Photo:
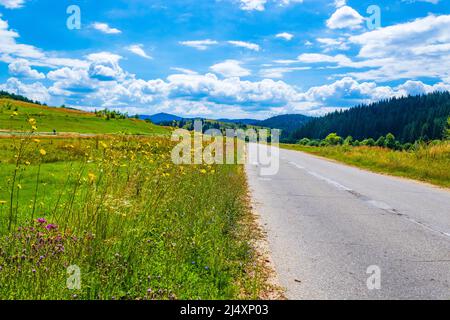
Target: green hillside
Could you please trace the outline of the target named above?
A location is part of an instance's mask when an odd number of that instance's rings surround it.
[[[98,117],[93,113],[64,108],[49,107],[26,102],[7,99],[0,99],[0,131],[27,131],[31,129],[27,119],[34,118],[37,123],[37,132],[51,132],[55,129],[58,133],[65,132],[90,133],[99,134],[111,134],[120,133],[150,135],[159,134],[165,134],[169,133],[169,129],[141,120],[126,118],[128,119],[107,119],[103,117]]]

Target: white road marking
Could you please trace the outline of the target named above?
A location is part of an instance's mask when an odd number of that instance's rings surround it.
[[[384,202],[371,199],[358,193],[351,189],[331,179],[325,177],[315,172],[309,170],[293,162],[288,163],[299,169],[303,170],[309,174],[341,190],[346,191],[374,207],[400,216],[411,222],[424,228],[435,233],[446,236],[446,237],[450,237],[450,233],[445,232],[437,230],[408,216],[400,213],[390,205]]]

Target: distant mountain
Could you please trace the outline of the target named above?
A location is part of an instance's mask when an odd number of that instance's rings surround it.
[[[281,139],[286,140],[292,133],[294,131],[313,118],[299,114],[287,114],[273,117],[265,120],[247,119],[228,119],[224,118],[210,121],[215,121],[219,123],[236,125],[240,127],[251,126],[256,126],[282,130]],[[185,118],[170,114],[164,113],[159,113],[151,116],[140,116],[141,119],[150,119],[154,124],[168,125],[172,125],[171,123],[175,121],[179,125],[184,126],[188,122],[192,122],[193,118]],[[216,128],[221,126],[216,124]]]
[[[157,113],[159,114],[151,115],[152,116],[144,115],[138,117],[143,120],[149,120],[155,124],[159,124],[165,122],[178,121],[183,120],[183,118],[178,116],[166,113]]]
[[[303,138],[323,139],[330,133],[336,133],[343,137],[351,136],[355,139],[361,140],[369,138],[377,139],[391,132],[401,143],[413,142],[419,139],[429,140],[442,138],[445,124],[450,114],[450,92],[435,92],[427,95],[413,96],[390,99],[367,105],[362,105],[343,111],[339,111],[311,120],[293,133],[290,140],[293,142]]]
[[[261,121],[260,120],[252,119],[218,119],[216,120],[220,122],[231,123],[239,124],[252,125],[259,125],[257,124]]]
[[[290,135],[296,130],[311,120],[312,118],[304,115],[298,114],[286,114],[272,117],[268,119],[258,122],[258,126],[259,126],[282,130],[281,136],[281,140],[284,141],[289,138]]]

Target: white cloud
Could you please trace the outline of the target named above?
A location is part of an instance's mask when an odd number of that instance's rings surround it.
[[[108,34],[120,34],[122,31],[116,28],[114,28],[110,27],[107,23],[94,22],[92,25],[93,28],[103,33]]]
[[[333,56],[322,54],[312,53],[308,53],[306,54],[301,54],[298,58],[299,61],[305,63],[335,63],[341,66],[346,66],[350,65],[352,61],[347,57],[344,55],[338,54],[340,55]]]
[[[211,71],[212,71],[223,76],[227,78],[234,77],[243,77],[247,76],[251,74],[250,70],[246,69],[241,66],[241,62],[236,60],[226,60],[226,61],[216,64],[210,67]]]
[[[350,29],[354,29],[359,28],[364,21],[364,19],[357,11],[352,8],[348,6],[342,6],[337,9],[327,21],[326,24],[330,29],[343,29],[347,28]]]
[[[199,74],[195,71],[185,68],[175,67],[174,67],[169,68],[174,71],[176,71],[183,74],[191,75],[195,75]]]
[[[404,23],[382,28],[355,36],[350,37],[348,41],[361,47],[357,58],[364,59],[366,64],[377,60],[384,60],[385,64],[373,65],[378,68],[351,75],[355,77],[383,81],[408,78],[429,77],[441,79],[449,76],[450,64],[448,57],[450,53],[450,15],[445,15],[437,16],[431,15],[424,18],[417,19],[411,22]]]
[[[125,48],[129,51],[141,57],[148,59],[152,59],[152,57],[150,56],[144,51],[143,46],[142,44],[134,44],[136,45],[131,45]]]
[[[260,51],[260,46],[257,44],[252,43],[248,42],[240,41],[228,41],[228,43],[234,46],[240,47],[255,51]]]
[[[341,38],[317,38],[317,42],[319,42],[324,49],[325,52],[330,51],[335,49],[344,50],[348,50],[349,48],[345,38],[339,37]]]
[[[284,33],[280,33],[276,35],[276,38],[280,38],[285,40],[288,41],[292,40],[294,37],[294,35],[286,32],[282,32]]]
[[[13,9],[17,9],[23,7],[25,0],[0,0],[0,5],[6,7],[4,8]]]
[[[12,93],[25,96],[30,99],[35,100],[42,102],[50,102],[51,98],[46,87],[42,83],[38,82],[30,84],[26,84],[22,82],[16,78],[9,78],[5,84],[0,84],[0,90],[3,90]]]
[[[264,78],[277,79],[283,78],[285,73],[290,73],[296,71],[302,71],[312,69],[309,67],[274,67],[272,68],[267,68],[260,70],[260,76]]]
[[[303,3],[303,0],[250,0],[240,0],[240,7],[242,10],[251,11],[264,11],[265,7],[268,2],[272,2],[280,6],[287,6],[294,3]]]
[[[258,11],[264,11],[265,9],[265,5],[267,1],[268,0],[240,0],[241,3],[240,6],[242,10],[251,11],[255,10]]]
[[[334,0],[334,4],[336,8],[338,8],[342,7],[346,5],[346,0]]]
[[[219,44],[218,43],[218,42],[214,40],[207,39],[205,40],[200,40],[188,41],[184,41],[178,42],[182,45],[194,48],[200,50],[205,50],[209,48],[210,46]]]
[[[44,79],[45,75],[31,68],[29,63],[27,60],[23,59],[19,59],[9,64],[8,69],[10,74],[14,76],[31,79]]]

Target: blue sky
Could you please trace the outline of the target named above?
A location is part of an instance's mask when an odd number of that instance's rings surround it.
[[[174,113],[185,116],[265,118],[276,114],[297,113],[320,115],[334,110],[391,97],[450,89],[450,0],[420,0],[360,1],[347,0],[118,0],[114,1],[16,0],[0,0],[0,89],[25,95],[52,105],[65,105],[86,109],[110,108],[133,114]],[[70,5],[78,5],[81,13],[81,29],[69,30],[66,22],[70,15],[65,12]],[[380,10],[380,26],[374,29],[367,22],[369,5],[377,5]]]

